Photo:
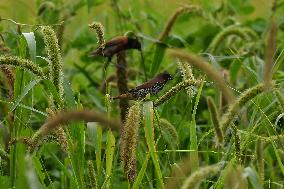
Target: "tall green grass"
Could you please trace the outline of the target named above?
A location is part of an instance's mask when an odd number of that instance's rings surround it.
[[[256,13],[259,7],[248,1],[228,1],[224,2],[198,1],[194,4],[165,2],[139,1],[126,2],[121,0],[101,1],[48,1],[38,0],[34,5],[32,1],[13,3],[13,11],[21,10],[21,6],[30,3],[34,16],[26,19],[24,12],[21,18],[13,18],[13,14],[0,16],[0,138],[0,188],[134,188],[255,188],[282,188],[284,184],[283,145],[283,51],[283,28],[281,18],[284,6],[276,0],[261,18]],[[113,57],[106,71],[104,67],[105,59],[101,57],[93,58],[88,57],[89,52],[98,47],[97,42],[103,48],[105,41],[125,33],[130,37],[137,37],[142,45],[142,53],[132,49]],[[146,76],[151,78],[164,71],[168,71],[173,77],[155,97],[147,95],[146,99],[128,100],[125,106],[110,98],[144,83]],[[87,25],[94,21],[100,25],[99,38]]]

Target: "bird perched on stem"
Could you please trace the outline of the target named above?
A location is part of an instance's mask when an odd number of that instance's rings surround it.
[[[112,98],[113,99],[141,99],[145,98],[148,93],[152,94],[150,95],[155,95],[160,91],[162,90],[164,86],[168,81],[173,79],[171,75],[169,73],[165,72],[158,74],[156,77],[151,80],[150,80],[143,84],[136,87],[137,88],[132,89],[125,93]]]
[[[136,49],[140,51],[141,49],[141,43],[137,40],[139,39],[132,38],[125,36],[119,36],[107,41],[104,45],[104,47],[101,46],[94,51],[89,54],[91,57],[102,56],[107,57],[109,62],[110,61],[111,61],[112,56],[117,53],[124,50],[131,49]]]

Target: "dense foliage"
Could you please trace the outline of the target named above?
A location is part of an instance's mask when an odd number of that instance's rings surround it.
[[[0,8],[19,12],[12,15],[4,11],[0,16],[0,137],[0,180],[1,188],[188,188],[256,188],[283,188],[284,184],[284,137],[282,132],[284,109],[283,83],[284,71],[283,37],[284,31],[283,23],[284,0],[267,1],[262,5],[259,1],[241,0],[207,1],[193,1],[192,5],[182,0],[180,4],[173,1],[74,0],[70,1],[58,0],[15,1],[0,2]],[[115,40],[111,44],[119,43],[121,51],[109,56],[110,40],[117,36],[125,36]],[[20,7],[26,3],[32,7],[30,13]],[[101,56],[91,57],[90,53],[97,49]],[[150,83],[142,84],[154,78]]]

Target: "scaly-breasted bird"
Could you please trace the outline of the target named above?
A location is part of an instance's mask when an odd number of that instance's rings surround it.
[[[128,37],[126,36],[118,36],[106,42],[104,48],[99,47],[99,48],[89,54],[93,57],[100,56],[108,57],[108,61],[111,61],[112,56],[117,53],[124,50],[130,49],[134,49],[141,50],[141,45],[139,41],[137,39]]]
[[[171,75],[169,73],[165,72],[158,74],[156,77],[151,80],[150,80],[143,84],[136,87],[137,88],[132,89],[127,92],[123,94],[121,94],[115,97],[112,98],[114,99],[140,99],[145,98],[148,93],[149,93],[152,95],[156,95],[164,86],[167,82],[168,81],[173,79]]]

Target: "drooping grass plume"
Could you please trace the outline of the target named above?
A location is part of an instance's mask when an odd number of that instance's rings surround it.
[[[8,91],[8,99],[12,100],[14,96],[14,84],[15,76],[13,71],[8,67],[4,65],[0,67],[1,70],[4,74],[8,82],[7,81]]]
[[[215,69],[211,64],[207,63],[201,58],[194,55],[181,50],[170,50],[170,54],[173,56],[178,58],[184,60],[190,64],[194,65],[195,66],[205,72],[208,77],[213,81],[222,92],[223,93],[225,97],[227,102],[230,103],[234,101],[235,97],[233,92],[231,88],[228,87],[221,75],[220,72]]]
[[[169,34],[175,22],[179,16],[185,13],[197,13],[202,15],[203,11],[202,11],[201,7],[200,7],[196,5],[189,5],[187,6],[181,7],[177,9],[173,15],[171,16],[166,25],[164,29],[159,38],[159,41],[163,41]]]
[[[211,118],[211,120],[215,130],[217,141],[218,142],[217,145],[218,145],[222,144],[224,139],[222,131],[220,125],[219,117],[217,109],[215,104],[212,98],[211,97],[207,97],[207,103]]]
[[[163,119],[160,119],[160,126],[167,130],[170,134],[172,138],[174,141],[172,142],[177,143],[178,143],[178,134],[175,128],[170,122],[165,119],[161,118]]]
[[[141,119],[140,112],[140,105],[137,101],[132,107],[131,106],[127,115],[126,121],[123,127],[123,129],[121,133],[121,141],[120,154],[122,163],[124,170],[124,172],[127,178],[130,182],[133,182],[136,176],[136,149],[138,138],[138,131],[140,123],[140,117]]]
[[[154,102],[154,106],[156,107],[164,103],[174,96],[179,92],[184,89],[185,89],[190,86],[193,85],[199,85],[200,83],[200,81],[185,80],[186,81],[183,81],[179,83],[173,87],[168,91],[160,97]]]
[[[50,80],[51,78],[55,86],[62,101],[63,101],[63,96],[64,92],[63,85],[63,73],[62,71],[63,63],[57,37],[56,38],[56,34],[52,28],[48,26],[42,26],[41,29],[46,47],[48,58],[50,61],[51,62],[49,66],[50,66]]]
[[[261,184],[263,185],[265,179],[264,172],[264,154],[263,150],[264,148],[263,141],[260,139],[258,139],[256,143],[256,156],[257,170],[260,177]]]
[[[237,128],[236,127],[233,123],[232,125],[233,134],[235,141],[234,140],[235,148],[235,155],[236,161],[238,164],[242,164],[241,153],[241,143]]]
[[[229,164],[226,169],[224,175],[224,189],[244,189],[248,188],[248,184],[247,179],[244,175],[244,168],[239,165],[233,166],[235,165]]]
[[[200,183],[201,182],[210,175],[214,175],[218,173],[221,169],[221,168],[220,164],[216,164],[214,165],[206,166],[201,168],[194,172],[187,178],[186,179],[183,184],[181,188],[182,189],[193,189],[197,187]]]
[[[0,146],[0,155],[1,159],[3,159],[8,160],[9,158],[9,154],[4,150],[2,146]]]
[[[227,104],[226,99],[222,92],[219,92],[219,109],[220,113],[222,113],[226,110],[227,106],[228,102]],[[222,71],[222,75],[226,83],[227,82],[229,81],[229,74],[228,70],[223,69],[225,70]]]
[[[60,112],[51,119],[41,126],[39,130],[33,135],[32,140],[35,141],[38,137],[47,135],[49,133],[55,129],[63,125],[67,125],[69,123],[73,121],[97,122],[98,122],[108,128],[115,130],[119,130],[120,126],[121,126],[119,121],[112,119],[108,119],[106,115],[99,112],[87,110],[78,110],[80,111]]]
[[[128,79],[127,68],[126,53],[123,51],[122,51],[117,54],[117,67],[116,71],[117,79],[117,85],[119,93],[119,94],[123,94],[127,92],[128,90]],[[128,100],[129,99],[121,99],[119,100],[120,114],[122,124],[124,122],[125,122],[127,112],[129,107]]]
[[[248,89],[240,95],[236,101],[232,104],[231,104],[226,113],[222,116],[221,121],[221,128],[224,134],[225,132],[226,134],[227,129],[230,125],[233,120],[234,120],[235,116],[240,108],[241,108],[249,101],[255,97],[260,94],[264,91],[264,84],[261,83],[253,87]]]
[[[183,75],[184,80],[195,80],[194,76],[193,75],[192,70],[190,65],[184,61],[180,60],[178,60],[178,65]]]
[[[87,163],[88,175],[89,187],[92,189],[97,189],[97,182],[96,175],[94,167],[92,160],[88,160]]]
[[[268,38],[267,39],[266,49],[265,56],[265,63],[263,73],[263,80],[265,88],[268,89],[270,86],[271,88],[273,73],[273,69],[274,63],[273,58],[276,51],[277,43],[277,29],[278,31],[277,25],[274,20],[272,20]]]
[[[191,66],[187,63],[181,60],[178,60],[178,65],[181,71],[183,76],[183,80],[190,80],[194,81],[195,80],[194,76],[192,72]],[[193,91],[192,86],[190,86],[187,88],[187,92],[189,96],[195,95],[194,94],[194,89]]]
[[[105,45],[104,32],[104,28],[102,24],[98,22],[94,22],[88,25],[90,28],[95,30],[97,37],[98,41],[98,45],[99,44],[101,49],[103,49]]]
[[[5,65],[18,67],[22,69],[30,72],[42,79],[44,79],[46,78],[44,73],[42,69],[37,65],[32,62],[32,61],[25,59],[20,58],[15,56],[0,56],[0,65]]]
[[[284,98],[280,91],[279,90],[275,90],[275,94],[277,98],[279,104],[281,108],[282,112],[284,112]]]
[[[61,148],[66,152],[67,152],[68,143],[66,134],[63,128],[62,127],[59,127],[55,128],[52,132],[53,134],[56,138]],[[48,115],[48,119],[51,120],[52,120],[55,115],[56,115],[56,111],[51,109],[52,108],[48,108],[47,111]]]
[[[239,37],[244,40],[250,40],[248,39],[255,40],[258,38],[258,37],[256,33],[252,30],[248,28],[242,28],[234,26],[231,26],[224,29],[216,35],[216,36],[212,41],[208,48],[208,51],[212,53],[215,53],[218,49],[221,44],[226,38],[227,37],[231,35],[235,35]]]

